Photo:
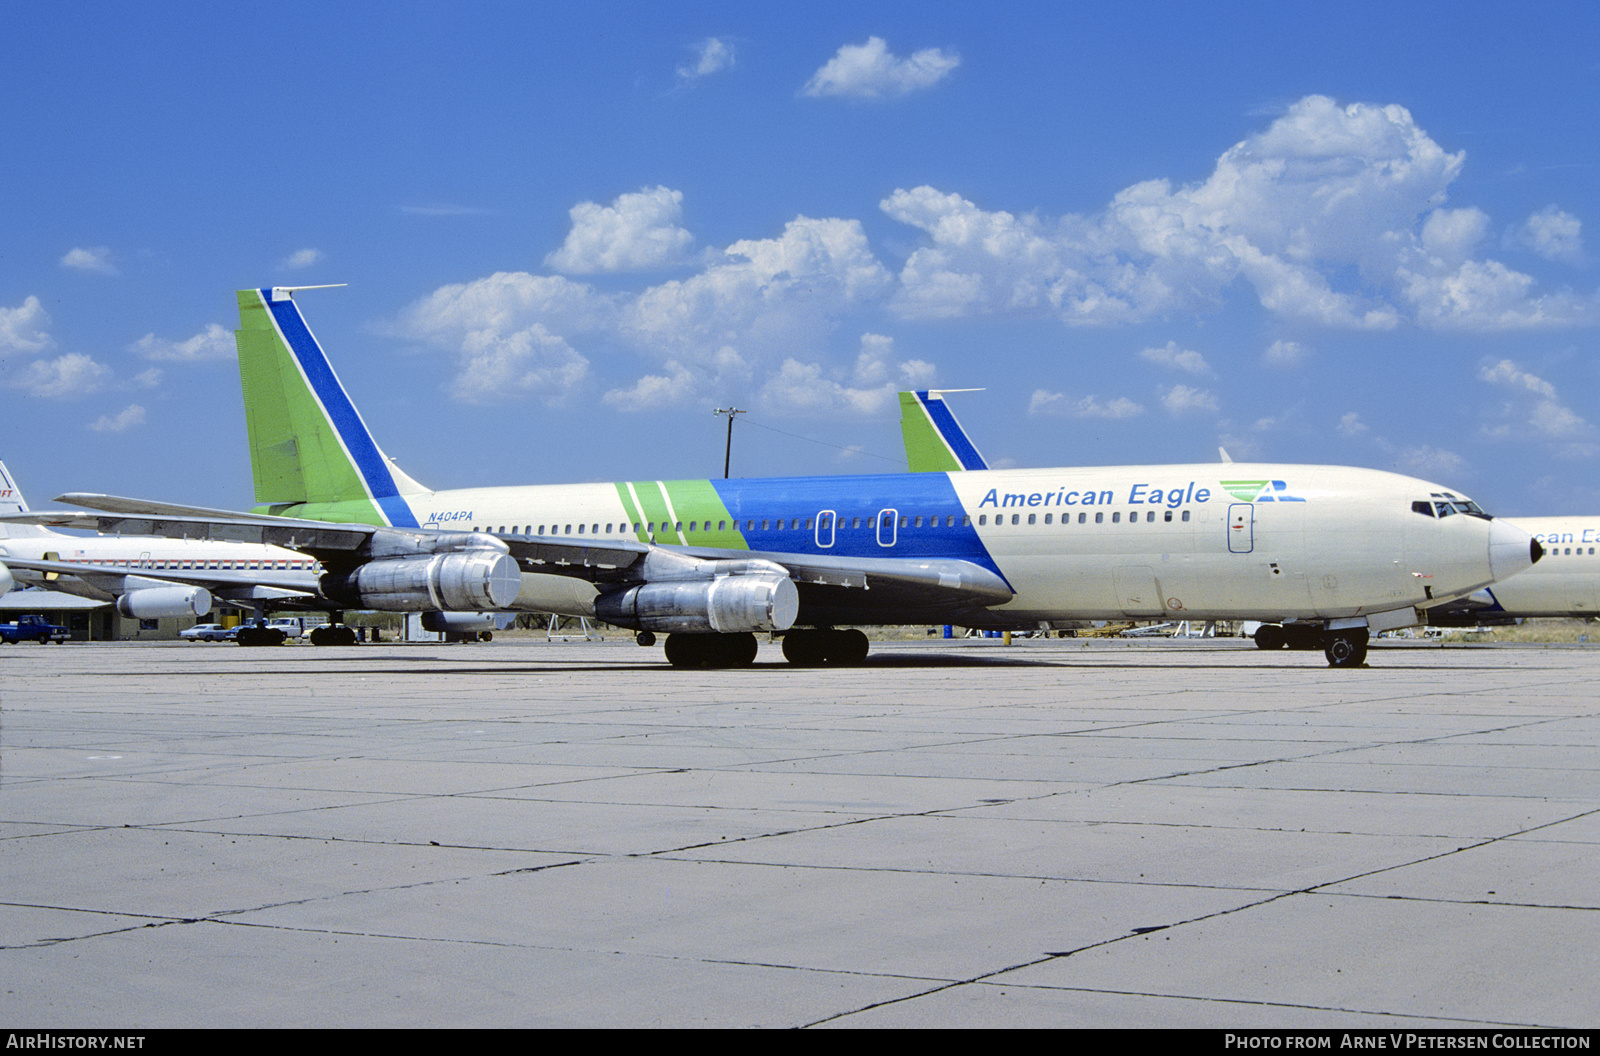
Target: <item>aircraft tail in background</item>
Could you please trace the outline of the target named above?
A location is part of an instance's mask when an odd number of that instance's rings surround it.
[[[908,391],[899,393],[901,412],[901,426],[909,467],[912,472],[948,472],[966,470],[985,470],[989,467],[945,403],[943,396],[950,392],[983,391],[979,389]]]
[[[28,513],[29,508],[4,463],[0,461],[0,515]],[[56,534],[45,528],[31,525],[9,524],[0,523],[0,539],[9,538],[29,538]]]
[[[325,520],[416,527],[418,522],[402,496],[429,494],[427,489],[402,472],[378,447],[292,298],[296,290],[322,287],[277,287],[237,291],[241,328],[235,333],[258,512],[309,517]]]

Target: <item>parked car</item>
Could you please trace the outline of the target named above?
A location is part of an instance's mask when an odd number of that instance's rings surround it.
[[[237,628],[228,628],[216,623],[197,624],[179,633],[179,638],[188,641],[218,642],[234,640],[237,633]]]

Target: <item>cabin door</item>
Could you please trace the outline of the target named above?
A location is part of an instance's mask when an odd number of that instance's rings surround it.
[[[1228,530],[1228,548],[1231,553],[1251,553],[1253,549],[1253,503],[1235,503],[1229,505]]]

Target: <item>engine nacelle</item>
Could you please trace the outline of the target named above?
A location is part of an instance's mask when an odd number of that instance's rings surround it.
[[[5,594],[14,588],[15,582],[13,575],[5,565],[0,564],[0,594]]]
[[[711,579],[647,583],[597,597],[594,610],[601,620],[630,629],[660,632],[733,633],[788,630],[798,614],[798,592],[794,582],[785,576],[753,575],[730,575]]]
[[[116,610],[124,617],[138,619],[153,619],[167,617],[203,616],[212,610],[212,596],[205,587],[172,586],[143,588],[129,591],[116,599]]]
[[[485,631],[503,630],[515,620],[515,614],[486,612],[452,612],[428,611],[421,614],[421,626],[426,631],[437,633],[475,633]]]
[[[392,611],[437,611],[471,612],[505,608],[515,599],[521,583],[517,562],[505,553],[486,549],[425,556],[394,558],[368,562],[345,574],[328,573],[321,577],[320,588],[326,596],[345,607]]]

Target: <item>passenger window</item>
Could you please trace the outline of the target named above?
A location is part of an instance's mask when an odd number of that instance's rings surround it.
[[[1032,525],[1036,524],[1036,514],[1028,514],[1028,524]]]
[[[1190,519],[1190,510],[1183,510],[1181,520],[1184,522],[1188,522]]]
[[[1053,523],[1052,520],[1053,514],[1047,512],[1044,516],[1044,523],[1048,525],[1049,524]]]
[[[1165,510],[1163,518],[1164,522],[1171,522],[1173,518],[1172,510]]]
[[[1015,526],[1020,524],[1020,515],[1016,514],[1012,514],[1011,524]]]
[[[1104,522],[1104,515],[1103,511],[1095,513],[1095,523],[1099,524]],[[1084,515],[1080,515],[1081,518]]]
[[[980,526],[987,526],[987,515],[980,515],[978,522]]]
[[[1112,518],[1112,523],[1120,523],[1120,511],[1113,513]]]

